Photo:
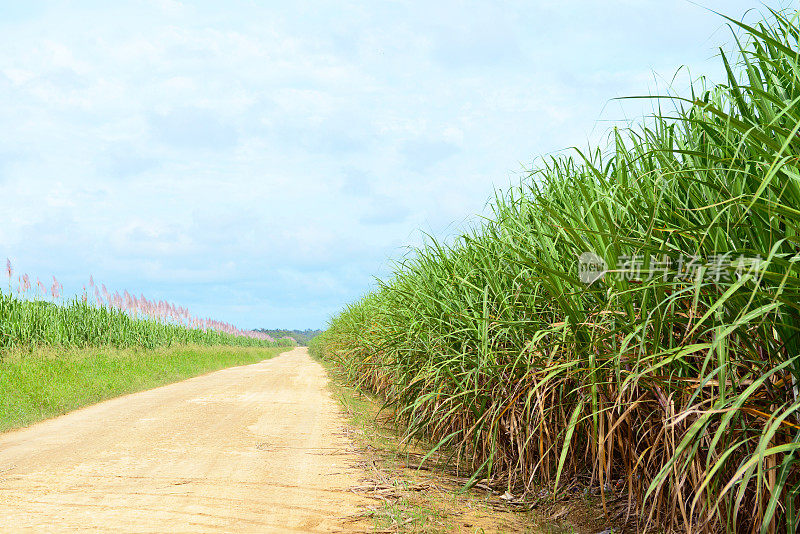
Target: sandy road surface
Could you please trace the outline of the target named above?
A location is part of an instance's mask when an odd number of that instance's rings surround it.
[[[322,532],[343,530],[341,518],[357,512],[361,499],[346,489],[359,485],[360,473],[342,430],[343,422],[337,405],[325,389],[327,379],[323,368],[308,356],[306,349],[298,348],[270,360],[253,365],[227,369],[167,386],[110,400],[25,429],[0,435],[0,532],[120,531],[125,532]]]

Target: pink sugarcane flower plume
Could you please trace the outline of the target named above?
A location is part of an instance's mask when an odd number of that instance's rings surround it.
[[[51,294],[52,298],[57,299],[60,295],[60,287],[62,287],[54,275],[53,278],[53,283],[51,287]]]
[[[30,279],[28,274],[25,274],[20,277],[20,292],[24,294],[30,290],[31,288],[31,284]]]

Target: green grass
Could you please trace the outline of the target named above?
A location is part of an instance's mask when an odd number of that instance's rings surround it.
[[[278,348],[185,345],[153,349],[131,348],[42,348],[33,353],[17,351],[5,354],[0,366],[0,432],[29,425],[38,421],[56,416],[93,403],[124,394],[148,389],[228,367],[259,362],[290,349]]]
[[[700,79],[687,94],[654,99],[657,114],[631,129],[611,131],[606,149],[578,152],[542,162],[519,187],[496,194],[492,216],[447,244],[432,239],[398,264],[391,279],[332,319],[328,332],[311,342],[346,371],[353,381],[386,397],[408,437],[450,448],[473,468],[474,476],[517,491],[531,491],[547,483],[556,495],[579,483],[602,488],[613,483],[632,505],[639,528],[658,526],[672,532],[800,532],[800,53],[799,14],[770,12],[763,22],[751,26],[727,19],[736,30],[737,56],[719,55],[729,74],[727,83],[710,87]],[[587,250],[602,257],[610,271],[590,286],[580,282],[577,258]],[[730,261],[722,264],[723,279],[706,275],[715,268],[715,255],[760,260],[739,271]],[[642,274],[634,279],[622,275],[626,257],[643,256]],[[649,258],[673,262],[660,271]],[[697,269],[679,261],[698,256]]]

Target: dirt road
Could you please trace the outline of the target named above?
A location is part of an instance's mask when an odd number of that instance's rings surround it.
[[[326,371],[308,356],[306,349],[298,348],[275,358],[253,365],[231,368],[167,386],[110,400],[25,429],[0,435],[0,532],[53,532],[93,530],[123,532],[315,532],[342,531],[342,517],[357,513],[361,499],[347,488],[359,485],[361,476],[342,430],[344,423],[337,404],[326,390]]]

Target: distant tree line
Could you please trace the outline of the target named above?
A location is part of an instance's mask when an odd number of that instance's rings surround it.
[[[256,329],[255,331],[267,334],[276,339],[287,337],[291,337],[301,346],[308,346],[310,340],[324,332],[321,330],[312,329],[300,330],[270,329]]]

